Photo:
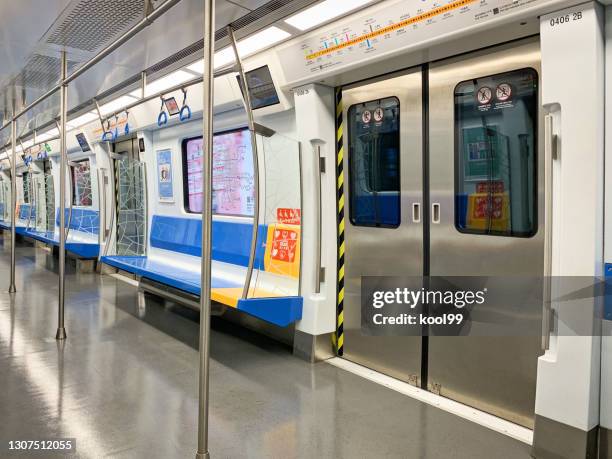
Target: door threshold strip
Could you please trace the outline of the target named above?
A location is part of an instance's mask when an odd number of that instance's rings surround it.
[[[533,431],[527,428],[447,398],[437,395],[355,363],[339,357],[335,357],[324,361],[338,368],[345,370],[420,401],[428,404],[495,431],[503,434],[532,446],[533,438]]]

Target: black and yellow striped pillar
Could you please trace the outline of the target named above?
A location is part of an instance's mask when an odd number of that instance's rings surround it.
[[[338,249],[337,256],[337,317],[336,340],[337,353],[339,356],[343,355],[344,333],[343,327],[344,289],[344,259],[345,247],[344,234],[345,228],[344,205],[344,190],[343,157],[344,153],[343,146],[343,115],[342,92],[341,88],[336,89],[336,127],[337,137],[336,142],[337,160],[336,164],[337,182],[337,216],[338,238],[337,245]]]

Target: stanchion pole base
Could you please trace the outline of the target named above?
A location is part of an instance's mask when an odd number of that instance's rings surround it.
[[[210,459],[210,455],[208,451],[204,453],[197,452],[196,455],[196,459]]]
[[[11,293],[16,293],[16,288],[13,284],[11,287],[10,285],[8,292]]]
[[[65,328],[63,327],[57,329],[56,338],[56,340],[65,340],[67,336],[66,333]]]

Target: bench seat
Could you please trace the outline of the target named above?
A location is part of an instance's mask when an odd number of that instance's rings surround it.
[[[232,307],[271,323],[284,327],[301,319],[303,299],[297,296],[285,296],[258,288],[250,293],[248,299],[241,300],[248,262],[252,227],[250,223],[219,221],[213,221],[211,277],[211,297],[213,301]],[[102,256],[101,262],[136,275],[197,296],[201,295],[201,283],[199,259],[201,254],[201,220],[155,215],[152,221],[150,239],[153,253],[149,256]],[[260,225],[259,237],[254,266],[254,277],[264,269],[264,259],[266,255],[266,237],[269,228],[265,225]],[[172,258],[171,252],[177,253],[179,258],[187,262],[183,263]]]
[[[97,243],[91,243],[75,239],[70,231],[68,234],[68,239],[65,246],[67,251],[72,253],[82,259],[94,259],[98,257],[100,249],[100,245]],[[59,234],[52,232],[39,232],[32,230],[26,230],[23,235],[47,244],[59,247]]]
[[[288,326],[301,318],[303,301],[302,297],[293,296],[289,297],[278,297],[274,293],[258,290],[249,292],[251,297],[245,300],[241,299],[243,288],[243,283],[223,276],[223,263],[213,261],[211,272],[211,300],[237,309],[266,321],[282,327]],[[199,270],[177,268],[176,265],[154,258],[139,256],[102,256],[101,261],[106,264],[141,277],[158,282],[188,293],[199,296],[201,292],[201,279]]]
[[[0,221],[0,229],[10,231],[11,229],[11,222]],[[24,235],[26,230],[26,227],[22,225],[16,225],[16,234],[20,235]]]

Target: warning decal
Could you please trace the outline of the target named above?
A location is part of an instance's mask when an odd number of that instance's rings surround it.
[[[300,225],[301,221],[301,210],[298,208],[277,208],[277,222],[283,224],[296,225]]]
[[[271,258],[278,261],[293,262],[296,255],[298,236],[297,232],[293,230],[283,229],[276,229],[274,232],[271,251]]]

